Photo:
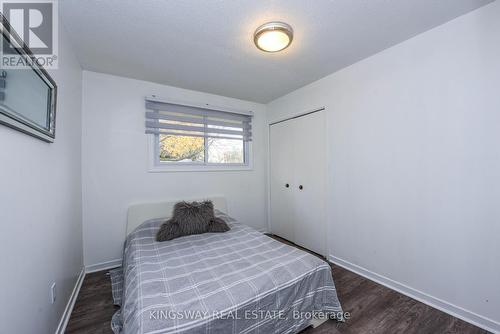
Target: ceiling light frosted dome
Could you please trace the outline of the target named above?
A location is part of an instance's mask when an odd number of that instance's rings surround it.
[[[261,50],[267,52],[277,52],[283,50],[291,44],[293,37],[293,30],[291,26],[285,23],[281,22],[271,22],[264,24],[257,28],[254,34],[254,42],[257,47]]]

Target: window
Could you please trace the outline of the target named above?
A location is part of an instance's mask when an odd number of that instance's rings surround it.
[[[249,166],[250,161],[251,124],[252,112],[239,112],[216,109],[206,106],[195,106],[161,101],[155,98],[147,98],[146,103],[146,133],[152,135],[153,154],[154,166],[168,170],[172,168],[176,169],[185,167],[189,169],[195,167],[203,169],[223,169]]]

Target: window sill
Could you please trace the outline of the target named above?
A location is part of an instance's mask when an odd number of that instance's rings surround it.
[[[230,166],[212,165],[198,165],[172,166],[164,165],[160,166],[156,165],[149,168],[148,173],[157,173],[180,172],[224,172],[245,171],[249,171],[253,170],[253,167],[249,165],[234,165]]]

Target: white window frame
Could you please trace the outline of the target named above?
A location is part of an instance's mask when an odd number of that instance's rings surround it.
[[[160,161],[159,134],[149,134],[148,146],[149,158],[149,172],[186,172],[193,171],[191,172],[210,171],[238,171],[253,170],[253,159],[252,142],[247,141],[243,141],[244,159],[244,163],[208,163],[207,142],[205,139],[205,147],[204,162],[170,162]]]

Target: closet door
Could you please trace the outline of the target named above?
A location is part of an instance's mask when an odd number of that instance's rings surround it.
[[[294,243],[326,256],[326,219],[325,215],[326,175],[326,148],[325,111],[319,111],[293,120],[294,138],[294,179],[293,183],[294,203]]]
[[[271,227],[272,233],[293,242],[294,240],[294,206],[293,191],[295,186],[294,181],[294,162],[293,146],[294,130],[290,121],[270,125],[270,211]]]

